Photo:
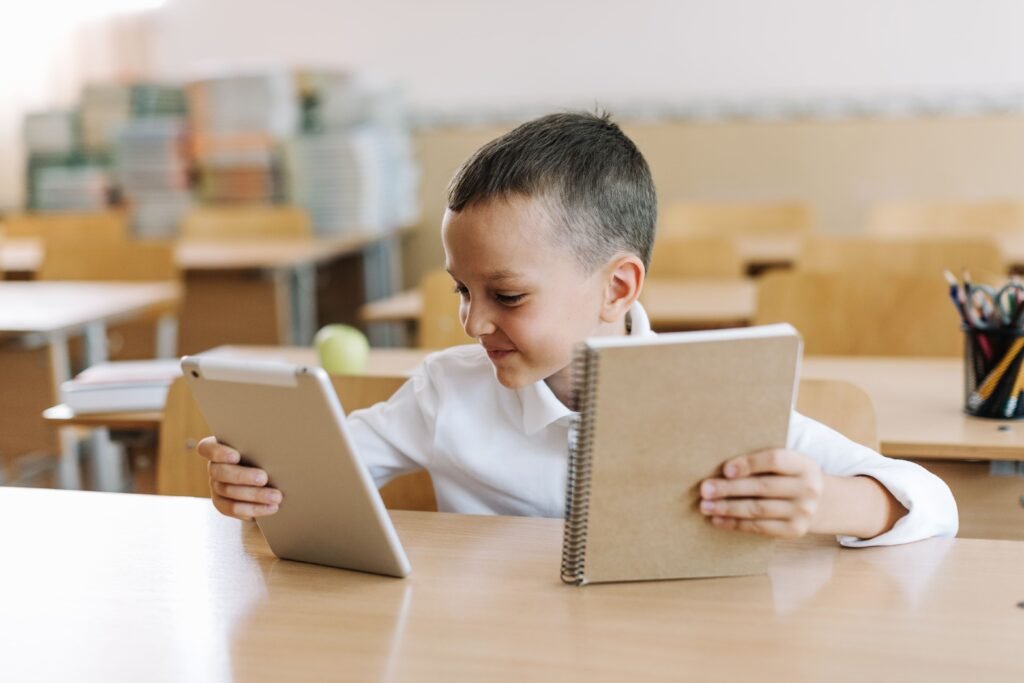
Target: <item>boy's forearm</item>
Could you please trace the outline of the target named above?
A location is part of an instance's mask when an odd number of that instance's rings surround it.
[[[823,491],[818,510],[811,528],[812,532],[825,534],[854,536],[860,538],[871,538],[891,529],[896,522],[909,511],[878,481],[866,476],[845,477],[825,475]]]

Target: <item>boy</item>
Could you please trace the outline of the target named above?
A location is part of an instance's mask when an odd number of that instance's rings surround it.
[[[453,178],[441,230],[448,268],[460,300],[460,317],[466,332],[480,343],[433,353],[391,400],[348,416],[353,440],[379,486],[398,474],[425,467],[431,474],[440,510],[468,513],[563,517],[570,422],[570,367],[574,345],[589,336],[652,334],[647,317],[638,300],[649,261],[656,219],[655,190],[647,164],[635,146],[607,116],[564,113],[530,121],[479,149]],[[956,505],[945,483],[916,464],[886,458],[797,413],[792,414],[788,448],[749,454],[724,463],[722,477],[702,482],[700,509],[717,528],[796,538],[809,532],[834,534],[847,546],[892,544],[957,533]],[[244,519],[276,513],[283,496],[268,485],[265,471],[239,465],[240,454],[208,437],[197,449],[208,460],[214,506],[224,514]]]

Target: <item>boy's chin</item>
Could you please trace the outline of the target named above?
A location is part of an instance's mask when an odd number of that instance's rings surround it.
[[[518,369],[514,370],[504,368],[494,367],[495,375],[500,384],[505,387],[511,389],[518,389],[533,384],[541,379],[540,377],[532,377],[530,374]]]

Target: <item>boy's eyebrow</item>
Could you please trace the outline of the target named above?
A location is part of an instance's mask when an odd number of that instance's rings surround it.
[[[495,282],[511,280],[515,280],[523,278],[523,274],[513,271],[503,269],[501,270],[493,271],[485,275],[484,279],[490,282]]]
[[[483,279],[488,282],[500,282],[504,281],[522,279],[524,275],[518,272],[505,269],[500,269],[484,274]],[[454,275],[450,269],[446,269],[449,274],[454,278]]]

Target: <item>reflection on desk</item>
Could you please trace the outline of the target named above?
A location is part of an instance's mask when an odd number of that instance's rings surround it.
[[[392,512],[414,570],[409,580],[397,580],[274,559],[255,526],[219,517],[207,500],[14,489],[0,490],[0,518],[19,522],[0,526],[0,540],[6,556],[0,619],[5,678],[79,681],[160,680],[327,680],[650,680],[697,676],[705,680],[863,681],[871,677],[907,680],[1019,680],[1020,568],[1024,563],[1024,543],[949,539],[861,550],[838,549],[830,538],[780,543],[769,576],[570,587],[559,582],[561,520]],[[793,593],[809,572],[816,575],[815,588]]]

